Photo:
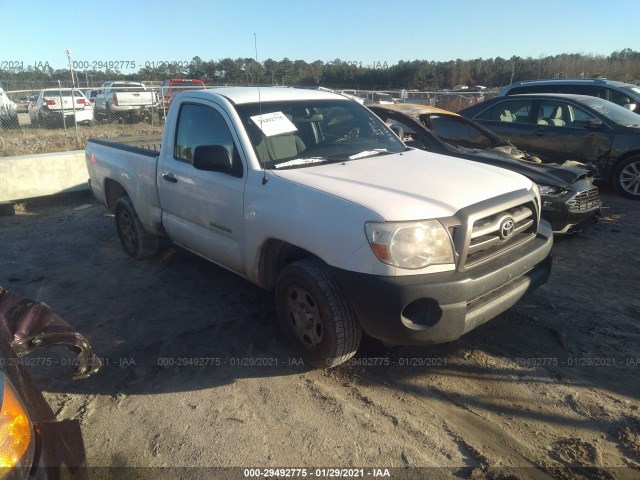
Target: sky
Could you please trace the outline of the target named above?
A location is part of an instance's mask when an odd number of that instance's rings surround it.
[[[254,37],[257,41],[257,61],[285,59],[328,62],[337,59],[369,66],[416,60],[441,61],[482,58],[538,57],[568,53],[607,55],[625,48],[640,50],[637,22],[640,17],[640,0],[405,0],[401,2],[370,0],[264,0],[156,0],[144,1],[0,0],[0,69],[9,62],[20,62],[21,66],[49,64],[54,69],[67,67],[66,49],[70,49],[72,61],[92,65],[96,62],[135,62],[136,68],[121,68],[125,73],[156,62],[190,62],[195,55],[206,61],[226,58],[255,58]]]

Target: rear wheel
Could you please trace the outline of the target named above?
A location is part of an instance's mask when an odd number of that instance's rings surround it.
[[[143,258],[151,256],[157,253],[159,249],[159,237],[146,231],[141,223],[130,199],[127,195],[118,199],[115,206],[115,217],[116,225],[121,244],[126,253],[135,258]]]
[[[316,259],[303,259],[286,266],[279,276],[276,288],[276,306],[281,327],[289,339],[293,341],[297,351],[306,363],[318,368],[327,368],[339,365],[349,359],[356,353],[362,337],[362,330],[356,318],[353,308],[339,286],[331,276],[325,264]]]
[[[613,180],[615,186],[619,193],[631,199],[640,200],[640,156],[636,155],[628,158],[620,162],[615,168]]]

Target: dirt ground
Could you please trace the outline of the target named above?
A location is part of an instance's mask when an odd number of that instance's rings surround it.
[[[637,256],[640,234],[640,204],[604,191],[603,219],[580,234],[557,239],[553,249],[554,269],[548,283],[514,308],[455,342],[440,346],[383,348],[371,343],[348,365],[325,371],[311,370],[300,364],[278,331],[271,294],[179,248],[171,246],[156,258],[139,262],[128,257],[120,247],[112,217],[87,194],[21,206],[18,215],[0,218],[0,285],[48,304],[86,336],[106,364],[96,376],[83,381],[71,381],[71,367],[54,366],[30,368],[59,418],[79,418],[91,467],[306,467],[312,476],[330,476],[315,468],[363,467],[365,476],[371,476],[373,467],[390,468],[391,477],[422,478],[640,478],[640,261]],[[66,352],[35,352],[32,356],[66,355]]]

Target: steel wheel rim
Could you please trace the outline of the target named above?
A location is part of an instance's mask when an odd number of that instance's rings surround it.
[[[121,238],[126,247],[131,251],[135,251],[137,243],[133,222],[132,218],[128,211],[123,210],[118,217],[118,221]]]
[[[640,195],[640,161],[636,161],[628,164],[622,170],[620,174],[620,184],[624,191],[630,194],[635,195]]]
[[[287,305],[289,326],[292,330],[297,338],[307,349],[312,350],[319,348],[322,343],[324,335],[324,330],[322,321],[317,304],[309,292],[303,287],[294,284],[287,291]]]

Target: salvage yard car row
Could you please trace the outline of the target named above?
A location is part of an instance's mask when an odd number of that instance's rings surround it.
[[[150,121],[153,114],[157,119],[165,116],[173,97],[179,92],[190,89],[204,89],[205,85],[201,80],[191,79],[173,79],[163,82],[157,90],[146,86],[142,82],[124,81],[106,81],[98,89],[62,88],[44,88],[32,97],[26,96],[14,97],[16,101],[12,101],[3,93],[0,115],[3,128],[16,128],[21,125],[17,113],[28,113],[32,127],[62,127],[65,122],[72,124],[74,117],[79,124],[90,124],[115,121],[123,123],[136,123],[142,121]],[[69,101],[73,95],[75,102]]]

